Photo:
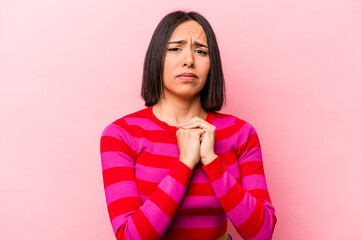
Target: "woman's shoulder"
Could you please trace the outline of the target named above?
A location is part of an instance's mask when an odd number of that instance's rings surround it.
[[[127,131],[131,129],[134,122],[140,121],[144,121],[145,118],[148,118],[148,115],[149,107],[146,107],[139,110],[129,113],[126,114],[120,117],[119,117],[107,124],[103,131],[103,133],[111,131],[115,131],[116,129],[120,130],[122,129]]]
[[[218,129],[229,128],[233,127],[237,131],[244,130],[248,130],[254,131],[254,128],[251,123],[238,115],[228,113],[220,112],[213,112],[214,117],[213,118],[213,125],[215,125]]]
[[[141,109],[130,113],[126,114],[119,118],[114,121],[115,122],[121,122],[126,121],[126,122],[130,120],[131,119],[143,119],[148,118],[148,114],[150,109],[149,107],[146,107]]]

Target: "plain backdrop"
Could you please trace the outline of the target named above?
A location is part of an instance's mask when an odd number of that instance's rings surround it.
[[[267,183],[278,221],[274,234],[275,240],[332,239],[361,239],[360,225],[361,219],[361,159],[360,155],[361,115],[361,0],[287,0],[184,1],[56,0],[0,0],[0,145],[1,149],[0,186],[0,239],[90,239],[115,239],[107,212],[102,179],[99,144],[101,132],[108,124],[124,115],[145,107],[140,95],[143,60],[152,34],[160,19],[169,12],[178,9],[198,11],[208,19],[216,34],[221,54],[227,89],[227,104],[220,112],[233,114],[251,123],[258,132],[261,143]],[[229,223],[230,233],[237,239],[241,239]]]

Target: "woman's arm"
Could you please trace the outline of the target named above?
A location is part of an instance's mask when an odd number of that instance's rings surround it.
[[[219,154],[211,163],[202,166],[207,175],[211,183],[213,189],[222,207],[241,236],[245,239],[271,239],[274,228],[277,220],[275,214],[275,210],[271,203],[265,178],[260,145],[257,134],[253,127],[247,122],[242,123],[237,119],[238,124],[243,124],[237,133],[238,146],[236,155],[241,174],[241,179],[239,183],[227,169]]]
[[[122,121],[116,121],[105,128],[102,134],[100,143],[101,147],[101,160],[102,164],[105,193],[109,215],[115,235],[117,239],[159,239],[166,230],[175,214],[183,197],[192,174],[193,170],[179,160],[169,173],[159,184],[157,188],[149,198],[142,204],[140,200],[138,189],[135,180],[134,167],[134,163],[137,153],[137,147],[133,136],[121,125]]]

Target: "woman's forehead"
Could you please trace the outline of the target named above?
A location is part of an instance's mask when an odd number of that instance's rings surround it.
[[[182,23],[176,27],[170,38],[170,42],[177,41],[186,40],[191,37],[192,41],[195,41],[200,42],[206,44],[207,42],[207,38],[205,32],[203,28],[198,22],[191,20]]]

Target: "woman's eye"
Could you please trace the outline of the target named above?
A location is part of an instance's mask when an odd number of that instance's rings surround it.
[[[179,51],[181,49],[179,48],[169,48],[168,51]]]
[[[207,55],[207,52],[206,52],[202,50],[196,50],[196,52],[202,54],[203,55]]]

